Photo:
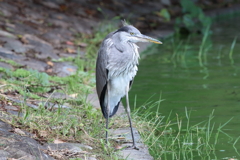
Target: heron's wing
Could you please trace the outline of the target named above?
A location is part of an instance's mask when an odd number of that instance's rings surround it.
[[[104,39],[98,52],[98,56],[96,64],[96,84],[97,92],[100,103],[101,108],[104,116],[106,119],[107,115],[106,107],[104,103],[105,96],[107,89],[108,72],[107,68],[108,60],[108,56],[111,51],[112,45],[113,45],[111,39],[111,35],[112,37],[113,32],[112,32]]]
[[[101,94],[104,89],[104,86],[108,85],[107,84],[107,68],[106,70],[107,62],[107,52],[106,54],[107,49],[105,48],[104,47],[104,41],[103,44],[102,44],[98,53],[98,56],[96,64],[96,83],[97,93],[100,101],[100,98]]]

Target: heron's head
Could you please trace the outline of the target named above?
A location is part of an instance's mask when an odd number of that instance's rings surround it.
[[[142,34],[141,33],[138,29],[131,25],[127,25],[125,26],[124,26],[116,31],[115,34],[119,34],[119,37],[121,41],[128,41],[133,43],[142,42],[150,42],[160,44],[162,44],[162,42],[158,40]]]

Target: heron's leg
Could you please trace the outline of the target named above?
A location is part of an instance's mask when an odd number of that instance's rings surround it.
[[[132,149],[133,148],[138,150],[140,149],[136,147],[135,138],[134,137],[132,125],[131,117],[130,112],[129,99],[128,95],[129,87],[128,85],[126,88],[126,106],[127,104],[126,110],[128,117],[130,125],[131,132],[133,143]]]
[[[107,86],[107,97],[108,95],[107,100],[107,111],[106,126],[106,143],[108,143],[108,131],[109,117],[110,103],[110,85],[108,81]]]

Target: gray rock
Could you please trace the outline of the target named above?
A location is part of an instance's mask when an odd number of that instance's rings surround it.
[[[42,24],[44,19],[45,19],[44,13],[40,12],[36,12],[36,10],[34,13],[32,8],[22,8],[22,12],[26,13],[25,14],[26,17],[27,15],[28,20],[30,20],[32,22],[39,23],[37,24]],[[37,21],[39,22],[36,22]]]
[[[9,64],[2,62],[0,62],[0,68],[2,68],[13,69],[13,67]]]
[[[10,59],[15,60],[20,58],[21,57],[15,54],[11,51],[9,49],[3,48],[0,47],[0,57]]]
[[[24,42],[25,41],[29,44],[31,49],[38,53],[38,54],[34,55],[38,58],[41,59],[53,58],[51,59],[58,59],[59,57],[55,54],[53,53],[53,49],[52,45],[45,41],[33,35],[27,34],[23,35]]]
[[[171,1],[169,0],[161,0],[161,2],[162,4],[167,6],[171,6]]]
[[[73,34],[69,29],[63,28],[56,28],[51,30],[50,30],[47,32],[41,35],[42,38],[47,41],[53,44],[55,48],[64,48],[62,43],[66,42],[67,41],[73,41],[74,39]]]
[[[6,48],[0,48],[0,59],[2,56],[2,58],[14,60],[16,62],[21,65],[26,66],[26,68],[31,69],[29,68],[40,71],[45,71],[45,69],[47,66],[48,65],[44,62],[36,59],[30,58],[26,58],[26,57],[22,55],[18,55],[11,51]]]
[[[69,16],[66,14],[61,13],[57,12],[55,12],[51,14],[50,13],[49,17],[52,18],[61,20],[67,22],[70,20]]]
[[[83,34],[91,34],[93,33],[93,29],[96,25],[97,27],[97,23],[93,21],[86,19],[79,19],[75,18],[77,19],[73,20],[73,24],[74,28],[78,31],[76,32],[79,32]]]
[[[19,159],[24,158],[24,160],[35,160],[39,159],[48,160],[52,160],[54,159],[40,150],[44,148],[36,141],[28,137],[18,135],[14,133],[9,132],[5,130],[0,130],[0,135],[1,146],[4,150],[5,151],[0,157],[3,157],[3,155],[6,155],[6,152],[9,153],[8,158],[12,158]]]
[[[10,153],[3,150],[0,150],[0,157],[1,155],[0,160],[7,160],[10,155]]]
[[[60,27],[63,28],[68,28],[69,27],[69,23],[58,19],[50,19],[50,17],[47,21],[47,23],[52,24],[54,26]]]
[[[16,60],[17,63],[21,65],[26,66],[27,69],[32,69],[37,70],[41,72],[45,71],[45,69],[48,65],[44,62],[36,59],[30,58],[21,57],[25,59],[20,60]]]
[[[45,144],[44,147],[47,148],[51,150],[60,150],[65,149],[69,150],[73,152],[80,152],[84,150],[85,149],[92,149],[92,147],[78,143],[61,143],[57,144],[51,143],[49,144]]]
[[[59,63],[55,63],[53,67],[53,73],[56,73],[58,76],[63,77],[74,74],[77,70],[77,67],[72,65],[73,64],[71,64],[67,62],[57,62]]]
[[[47,42],[49,42],[55,46],[53,47],[61,47],[61,44],[60,44],[62,40],[61,39],[61,35],[60,34],[56,34],[51,32],[48,32],[40,36],[44,39],[49,41]]]
[[[48,1],[40,1],[41,4],[51,9],[59,9],[59,5],[58,5],[55,3]]]
[[[11,129],[11,126],[10,125],[6,123],[1,120],[0,121],[0,131],[6,131]],[[8,118],[3,118],[6,119]],[[1,117],[2,119],[2,116]]]
[[[26,52],[26,49],[24,45],[18,40],[11,38],[5,38],[5,42],[7,42],[2,46],[8,49],[17,53],[22,53]]]
[[[11,16],[18,11],[18,8],[16,6],[12,5],[9,4],[1,1],[0,4],[0,10],[2,14],[6,17],[10,17]]]
[[[16,38],[16,36],[8,32],[1,30],[0,31],[0,36],[7,37]]]
[[[18,34],[23,35],[21,34],[26,34],[26,33],[35,35],[39,34],[39,30],[36,29],[31,26],[23,24],[23,23],[18,22],[16,23],[15,24],[15,25],[11,27],[9,27],[13,32],[14,34]],[[21,17],[22,18],[18,20],[20,21],[24,21],[27,20]]]

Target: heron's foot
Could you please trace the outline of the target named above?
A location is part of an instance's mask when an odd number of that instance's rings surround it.
[[[138,146],[137,148],[136,145],[132,145],[134,146],[128,146],[127,149],[134,149],[139,150]]]

